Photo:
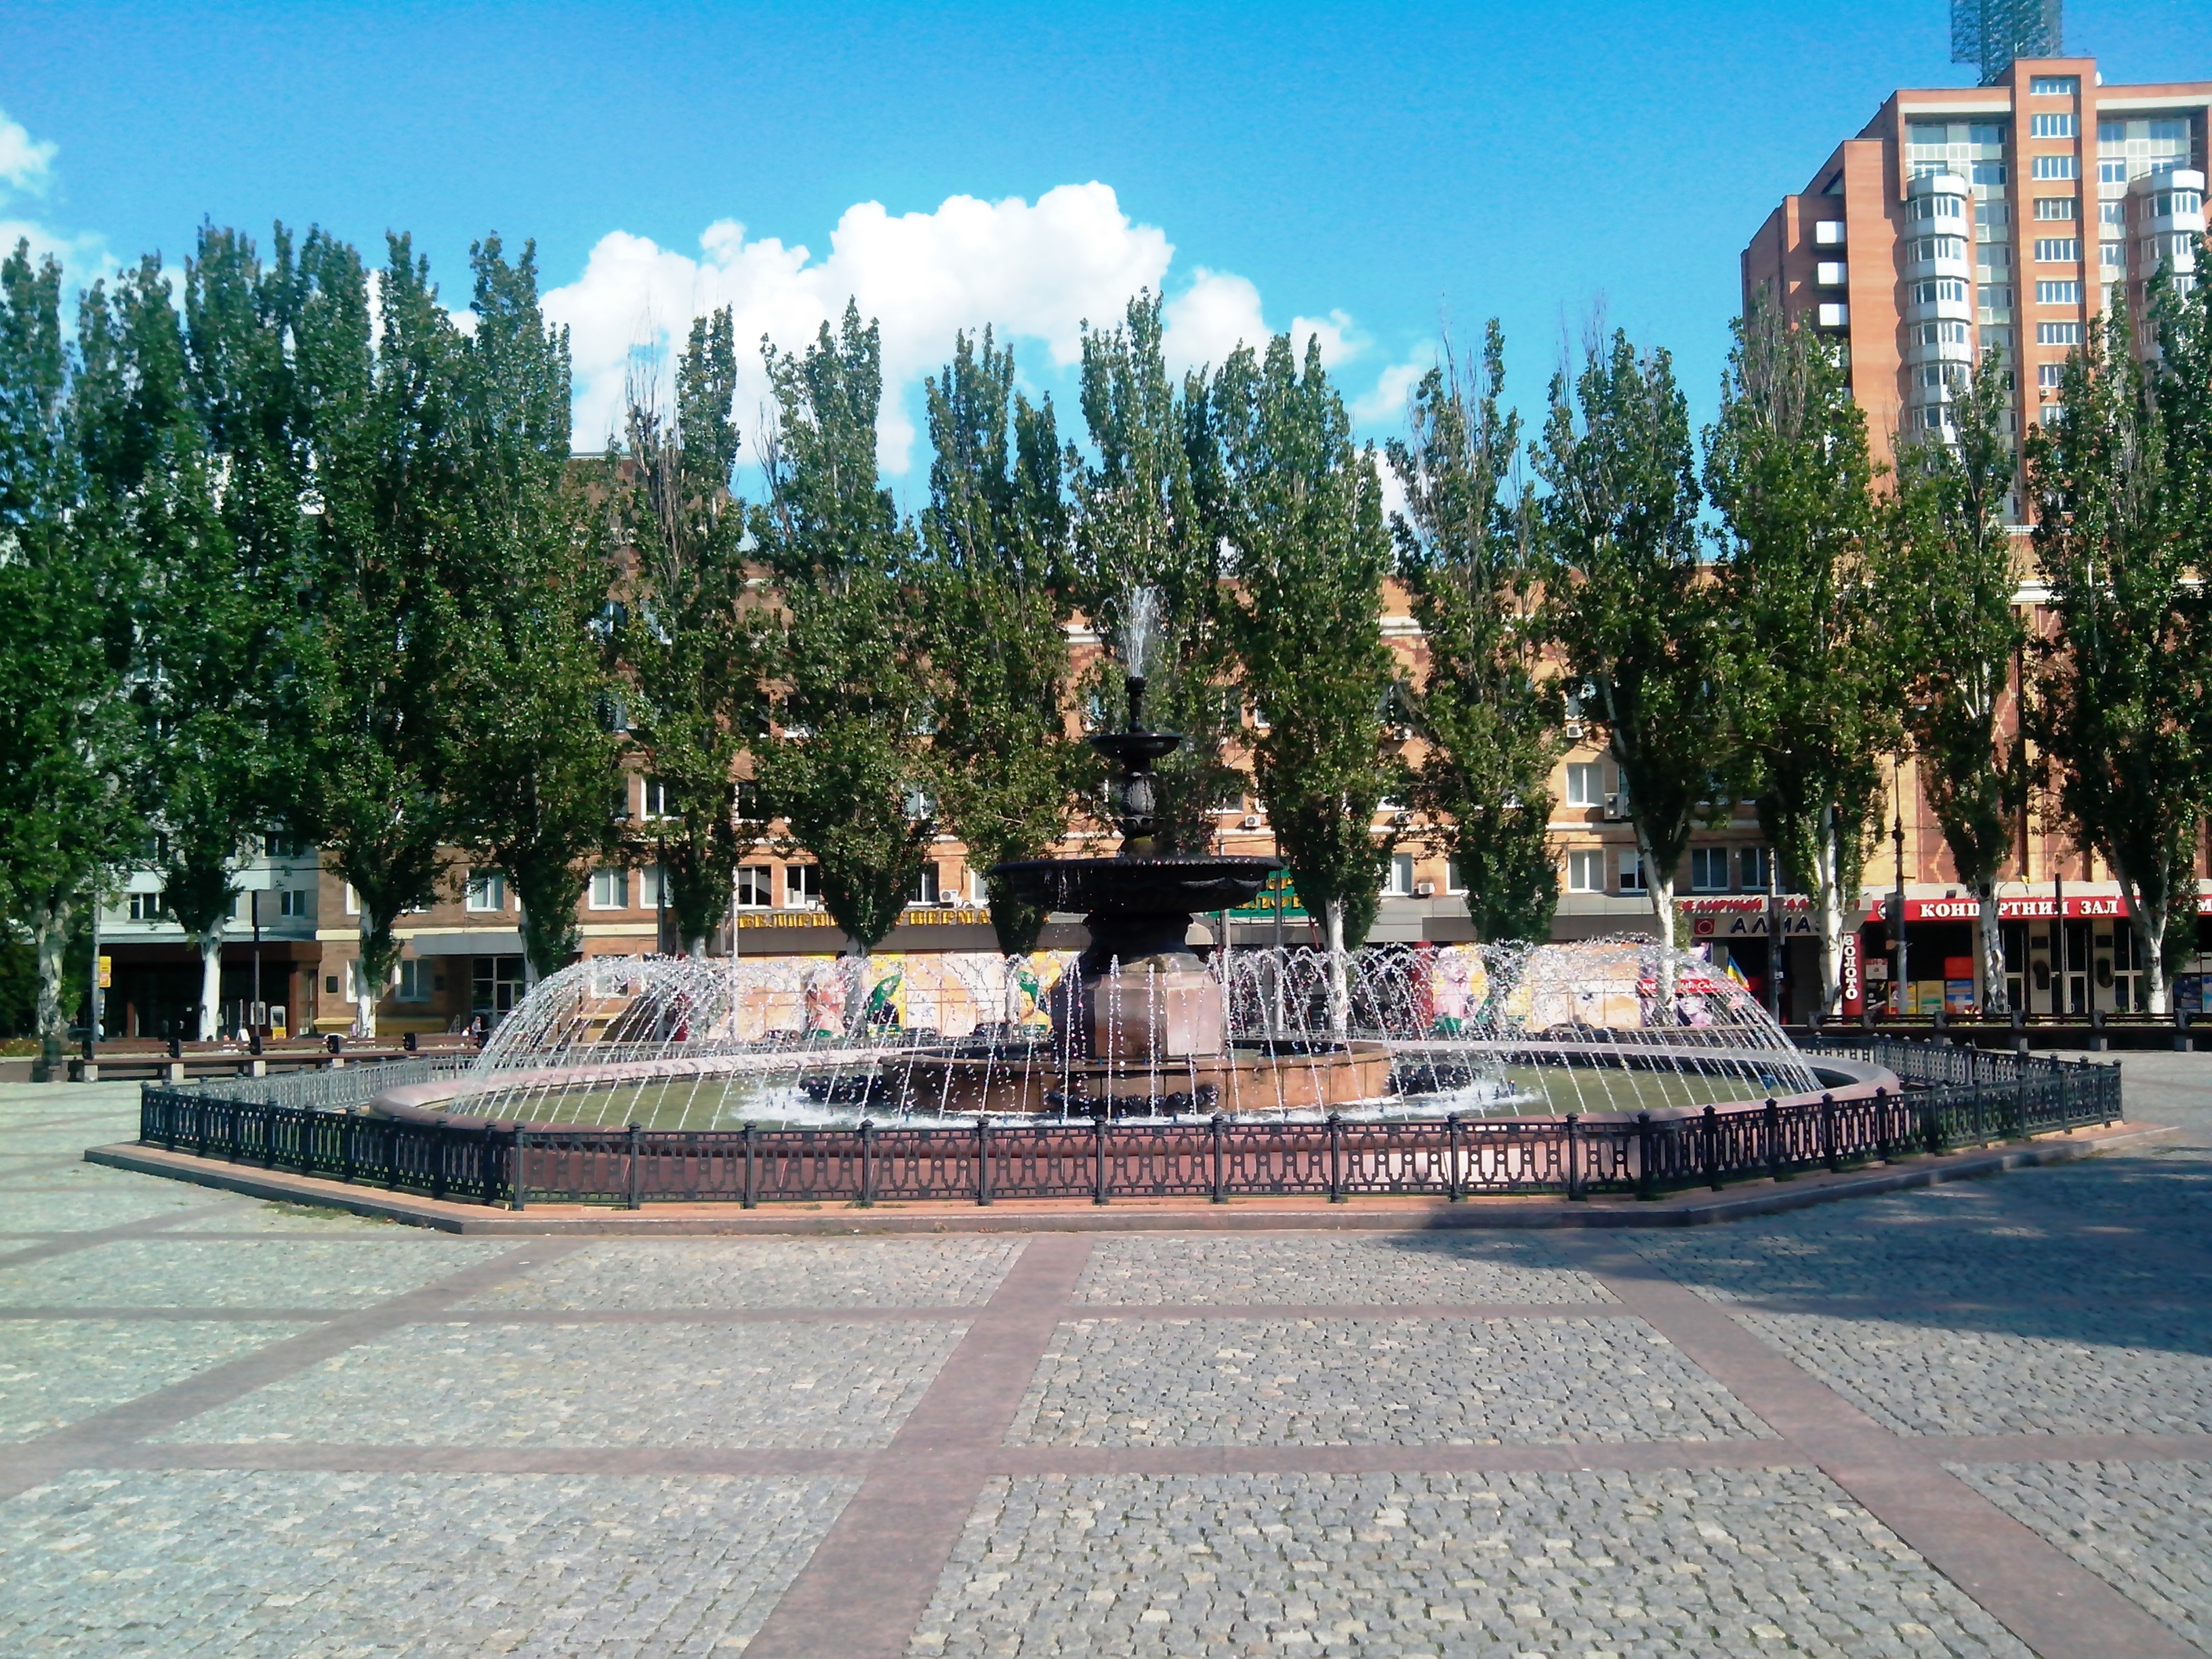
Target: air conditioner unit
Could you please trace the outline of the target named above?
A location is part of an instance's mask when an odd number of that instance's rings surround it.
[[[1256,815],[1247,815],[1241,819],[1239,827],[1245,830],[1257,830],[1263,827],[1263,819]]]
[[[1610,823],[1625,820],[1626,814],[1622,796],[1618,793],[1609,793],[1605,795],[1602,813],[1603,818]]]
[[[1571,720],[1563,723],[1562,731],[1564,736],[1571,740],[1580,741],[1584,737],[1584,726],[1583,721]]]
[[[1416,897],[1425,899],[1434,896],[1435,888],[1433,881],[1422,878],[1414,884],[1413,893]]]

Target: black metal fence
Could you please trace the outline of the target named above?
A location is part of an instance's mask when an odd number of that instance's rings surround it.
[[[1163,1123],[980,1122],[964,1127],[864,1122],[851,1127],[763,1130],[525,1129],[461,1119],[420,1122],[243,1097],[244,1090],[149,1084],[143,1089],[141,1142],[174,1152],[450,1200],[525,1207],[533,1201],[636,1206],[649,1202],[858,1204],[1013,1200],[1311,1195],[1417,1194],[1450,1200],[1494,1194],[1653,1197],[1685,1188],[1854,1166],[2114,1121],[2120,1114],[2119,1068],[1874,1037],[1818,1041],[1809,1050],[1885,1066],[1906,1085],[1902,1091],[1665,1116],[1287,1121],[1224,1118]]]

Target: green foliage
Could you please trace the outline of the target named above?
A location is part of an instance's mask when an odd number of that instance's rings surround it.
[[[1808,328],[1794,325],[1758,297],[1736,326],[1718,422],[1706,433],[1705,488],[1725,526],[1723,583],[1735,645],[1733,679],[1738,737],[1766,832],[1800,889],[1814,896],[1823,942],[1822,1006],[1832,1012],[1840,994],[1840,933],[1878,823],[1883,756],[1897,747],[1894,687],[1869,580],[1874,509],[1865,426],[1838,356]]]
[[[738,374],[731,312],[696,319],[677,369],[673,416],[665,416],[637,390],[629,402],[625,452],[608,478],[611,530],[616,544],[611,563],[629,563],[629,605],[615,643],[632,696],[630,743],[668,798],[652,843],[680,939],[696,952],[728,917],[737,866],[766,829],[741,813],[738,770],[742,754],[766,729],[760,613],[747,605],[744,503],[732,495],[731,480],[741,444],[732,414]]]
[[[596,557],[582,492],[569,481],[569,367],[566,331],[548,327],[538,307],[532,246],[510,264],[495,235],[472,247],[474,331],[465,340],[458,379],[457,421],[465,486],[457,500],[453,597],[459,607],[460,685],[453,773],[458,839],[512,881],[521,903],[523,944],[534,973],[543,975],[567,963],[580,947],[576,914],[594,860],[620,854],[622,803],[617,741],[605,717],[614,696],[599,624],[611,584],[610,570]]]
[[[33,940],[22,950],[29,971],[19,982],[28,994],[19,1018],[9,993],[10,1028],[36,1024],[45,1071],[58,1062],[67,1013],[59,939],[86,913],[103,872],[118,862],[137,829],[127,792],[132,732],[120,690],[125,654],[115,597],[119,555],[104,521],[85,513],[77,443],[84,435],[60,325],[61,268],[49,258],[34,265],[21,241],[0,265],[0,921],[18,921]]]
[[[1954,443],[1929,439],[1900,447],[1876,589],[1892,675],[1902,687],[1905,733],[1919,762],[1921,781],[1964,885],[1984,902],[1984,922],[1993,921],[1996,884],[2027,810],[2027,772],[2020,723],[2001,716],[2027,635],[2013,603],[2017,573],[2003,510],[2017,471],[2006,426],[2014,385],[2000,356],[1991,351],[1973,379],[1954,386]],[[1986,977],[1991,1011],[2005,1012],[2002,960]]]
[[[1166,854],[1211,851],[1215,808],[1241,793],[1244,781],[1225,750],[1243,736],[1243,705],[1222,600],[1224,476],[1205,375],[1189,374],[1178,393],[1165,368],[1163,299],[1146,291],[1130,301],[1122,323],[1109,331],[1085,326],[1082,343],[1081,404],[1097,460],[1085,460],[1071,445],[1066,460],[1073,497],[1074,602],[1103,637],[1112,640],[1121,629],[1129,594],[1142,587],[1158,587],[1165,599],[1165,636],[1147,675],[1148,722],[1185,735],[1185,745],[1161,763],[1157,774],[1158,848]],[[1097,725],[1119,725],[1122,691],[1117,666],[1102,658],[1085,678],[1082,695]]]
[[[1079,793],[1097,771],[1087,748],[1069,735],[1066,706],[1071,676],[1066,632],[1068,514],[1059,489],[1060,452],[1051,400],[1036,408],[1013,390],[1014,361],[987,330],[980,344],[957,335],[952,362],[926,386],[933,452],[929,504],[920,517],[936,769],[942,814],[977,867],[1043,856],[1065,836]],[[993,892],[990,912],[1001,952],[1026,953],[1036,947],[1047,913]]]
[[[161,830],[158,865],[170,912],[199,944],[207,963],[200,1030],[213,1035],[216,954],[235,899],[234,862],[278,806],[284,732],[277,714],[294,659],[304,453],[287,342],[296,320],[298,286],[289,240],[279,229],[269,265],[235,233],[206,228],[184,276],[182,325],[158,258],[149,256],[106,292],[97,283],[85,297],[79,325],[88,514],[127,548],[135,567],[127,600],[136,651],[129,684],[138,720],[139,802]]]
[[[862,955],[874,950],[897,921],[935,832],[934,812],[909,811],[909,792],[931,790],[934,771],[926,739],[931,722],[927,649],[911,535],[877,479],[876,425],[882,389],[879,331],[849,303],[836,335],[826,326],[802,356],[763,348],[780,416],[763,448],[770,498],[751,518],[758,556],[774,576],[785,611],[771,663],[781,734],[755,755],[766,811],[787,820],[786,851],[808,850],[820,866],[823,905]]]
[[[1727,677],[1732,651],[1719,591],[1698,554],[1698,492],[1687,411],[1663,349],[1640,357],[1623,332],[1606,343],[1592,342],[1571,386],[1564,373],[1553,378],[1546,425],[1531,459],[1551,492],[1539,504],[1547,569],[1545,617],[1572,678],[1588,684],[1583,715],[1601,725],[1622,776],[1662,938],[1672,936],[1673,884],[1694,827],[1713,811],[1714,776],[1731,757]]]
[[[1279,850],[1307,906],[1325,915],[1332,951],[1358,948],[1372,924],[1395,836],[1373,825],[1379,805],[1402,777],[1396,742],[1384,720],[1394,690],[1393,659],[1380,635],[1381,587],[1392,558],[1373,452],[1355,447],[1343,403],[1322,368],[1317,341],[1309,341],[1302,369],[1286,334],[1272,339],[1262,359],[1241,347],[1217,374],[1211,392],[1227,483],[1225,515],[1237,585],[1227,625],[1249,687],[1269,722],[1253,744],[1256,779]]]
[[[313,463],[305,579],[310,599],[287,713],[297,738],[286,787],[294,828],[353,889],[360,912],[359,979],[367,1034],[372,1035],[376,988],[388,984],[401,950],[392,931],[398,917],[434,899],[454,822],[447,779],[462,693],[460,623],[451,589],[467,560],[458,531],[468,475],[459,427],[463,343],[405,237],[391,237],[379,290],[380,332],[372,349],[366,275],[356,250],[313,231],[301,246],[295,356]]]
[[[1559,891],[1549,836],[1549,775],[1562,753],[1557,690],[1544,678],[1533,503],[1526,491],[1506,495],[1519,444],[1519,418],[1499,405],[1504,374],[1502,332],[1494,319],[1487,327],[1480,372],[1469,373],[1452,356],[1422,376],[1411,398],[1411,439],[1389,441],[1386,451],[1407,495],[1406,512],[1392,515],[1399,573],[1426,641],[1426,659],[1413,710],[1426,750],[1413,784],[1413,798],[1457,866],[1478,938],[1486,940],[1547,939]]]
[[[2025,449],[2037,520],[2033,540],[2059,631],[2037,641],[2038,674],[2029,731],[2055,775],[2056,803],[2081,843],[2103,855],[2130,901],[2134,926],[2151,966],[2153,1012],[2164,1012],[2165,974],[2191,939],[2169,922],[2193,910],[2195,858],[2205,802],[2203,630],[2197,580],[2201,558],[2160,398],[2133,349],[2130,319],[2123,307],[2109,319],[2092,319],[2087,342],[2068,358],[2057,420],[2031,432]]]

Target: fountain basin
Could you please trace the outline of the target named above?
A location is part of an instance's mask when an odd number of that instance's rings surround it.
[[[930,1113],[1079,1115],[1104,1109],[1112,1115],[1173,1115],[1191,1112],[1230,1114],[1324,1111],[1381,1099],[1389,1094],[1393,1057],[1384,1042],[1352,1041],[1304,1054],[1273,1054],[1265,1043],[1238,1043],[1218,1054],[1184,1056],[1152,1066],[1109,1060],[1030,1066],[1011,1058],[915,1055],[884,1069],[885,1097]]]

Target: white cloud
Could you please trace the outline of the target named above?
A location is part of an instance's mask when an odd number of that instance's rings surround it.
[[[1174,251],[1159,228],[1133,223],[1106,185],[1060,185],[1030,204],[1015,197],[996,204],[957,195],[933,212],[893,216],[872,201],[849,208],[831,234],[829,257],[816,262],[806,246],[748,238],[736,221],[717,222],[702,234],[697,259],[629,233],[610,233],[593,249],[580,278],[544,296],[547,315],[570,326],[577,390],[578,442],[595,447],[619,420],[626,373],[634,350],[657,351],[680,339],[691,318],[722,306],[732,307],[745,374],[738,409],[747,417],[767,393],[755,346],[763,335],[782,349],[802,349],[824,321],[835,324],[849,296],[882,325],[886,391],[880,450],[887,471],[905,471],[916,434],[899,394],[944,362],[956,330],[995,325],[1002,338],[1043,343],[1051,362],[1064,367],[1079,361],[1081,322],[1110,325],[1138,289],[1161,286]]]
[[[52,164],[58,148],[53,142],[34,141],[26,128],[0,111],[0,185],[33,194],[43,194],[52,177]]]
[[[1350,401],[1349,408],[1354,422],[1362,426],[1400,425],[1405,417],[1409,392],[1435,361],[1433,352],[1425,356],[1417,352],[1411,359],[1385,367],[1372,390]]]
[[[956,330],[995,325],[1000,339],[1043,346],[1045,362],[1062,371],[1079,362],[1081,324],[1111,326],[1139,289],[1166,291],[1174,249],[1162,229],[1133,222],[1109,186],[1096,182],[1056,186],[1034,201],[951,197],[933,212],[894,216],[873,201],[849,207],[831,234],[827,258],[774,238],[750,239],[736,220],[718,221],[702,234],[696,257],[627,232],[611,232],[595,245],[578,280],[544,294],[547,316],[570,327],[576,390],[575,434],[580,447],[596,448],[618,424],[632,359],[640,353],[665,367],[695,316],[730,306],[741,356],[740,421],[754,424],[768,392],[756,346],[763,335],[784,349],[803,349],[823,322],[835,324],[849,296],[882,326],[885,389],[878,457],[888,473],[904,474],[914,463],[916,434],[906,394],[948,357]],[[1219,363],[1241,340],[1260,344],[1270,335],[1256,286],[1236,274],[1201,269],[1167,303],[1165,349],[1175,368]],[[1332,368],[1358,356],[1368,343],[1346,313],[1336,310],[1323,318],[1292,319],[1294,338],[1319,337],[1323,361]]]

